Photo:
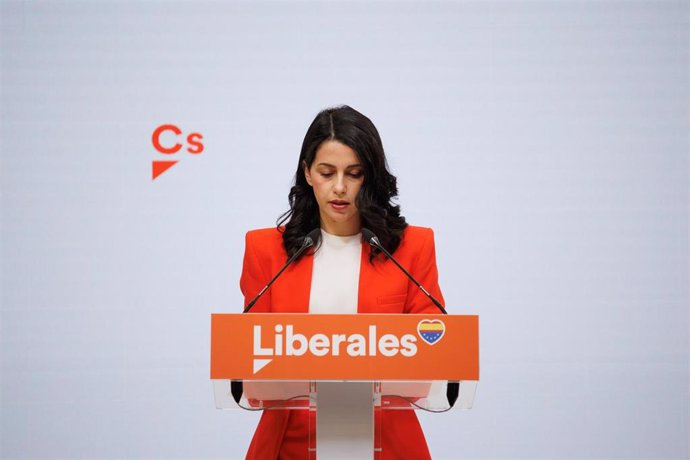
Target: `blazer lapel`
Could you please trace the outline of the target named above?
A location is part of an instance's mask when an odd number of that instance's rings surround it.
[[[358,313],[375,313],[376,297],[376,285],[375,281],[377,274],[376,269],[376,265],[372,265],[369,260],[371,247],[367,244],[362,242],[359,283],[358,288]]]
[[[283,274],[283,282],[290,300],[288,304],[284,304],[289,307],[283,312],[308,313],[309,309],[310,291],[313,263],[313,254],[307,254],[287,269]]]

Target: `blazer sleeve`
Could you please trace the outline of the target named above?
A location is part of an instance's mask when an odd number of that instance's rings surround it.
[[[266,285],[269,279],[265,272],[271,268],[267,266],[269,259],[265,257],[261,257],[261,244],[260,237],[254,232],[251,231],[246,234],[245,241],[245,248],[242,272],[240,279],[240,289],[244,296],[244,306],[246,307],[249,303],[261,290]],[[251,312],[270,312],[271,308],[271,293],[269,288],[252,308]]]
[[[445,302],[438,281],[438,271],[436,263],[434,236],[432,229],[428,228],[422,232],[421,243],[417,258],[413,265],[413,269],[411,273],[430,294],[434,297],[445,307]],[[410,280],[408,286],[407,301],[405,307],[405,313],[413,313],[436,314],[441,312],[424,293]]]

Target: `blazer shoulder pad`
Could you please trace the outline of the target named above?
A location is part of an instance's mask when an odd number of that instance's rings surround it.
[[[254,247],[268,248],[272,249],[276,246],[282,246],[282,234],[276,227],[272,227],[268,228],[250,230],[246,234],[246,245]]]
[[[405,229],[403,233],[403,239],[406,239],[417,242],[415,241],[423,242],[434,237],[433,229],[426,227],[408,225]]]

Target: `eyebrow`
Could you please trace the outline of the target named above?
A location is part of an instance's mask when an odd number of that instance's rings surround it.
[[[323,166],[327,167],[336,168],[336,166],[328,163],[320,163],[315,166]],[[359,163],[355,164],[353,164],[346,166],[346,169],[348,169],[356,167],[361,167],[363,166]]]

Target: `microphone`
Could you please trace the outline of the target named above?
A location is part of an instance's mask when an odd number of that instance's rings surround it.
[[[306,235],[301,246],[293,256],[289,258],[285,265],[281,269],[255,297],[247,306],[243,311],[243,313],[247,313],[262,296],[290,264],[308,248],[316,245],[321,237],[321,228],[316,228]]]
[[[378,238],[372,231],[366,228],[362,228],[362,234],[364,239],[367,243],[383,252],[389,259],[393,261],[398,268],[422,291],[443,314],[447,314],[445,308],[441,305],[439,301],[432,296],[406,269],[402,267],[400,263],[383,247]]]
[[[403,267],[401,265],[383,246],[376,235],[370,230],[366,228],[362,228],[362,234],[365,241],[372,246],[382,251],[388,258],[394,262],[397,267],[407,275],[409,279],[413,281],[417,286],[433,303],[443,314],[447,314],[447,312],[437,299],[436,299]],[[451,408],[453,407],[459,396],[459,381],[447,381],[446,396]]]

